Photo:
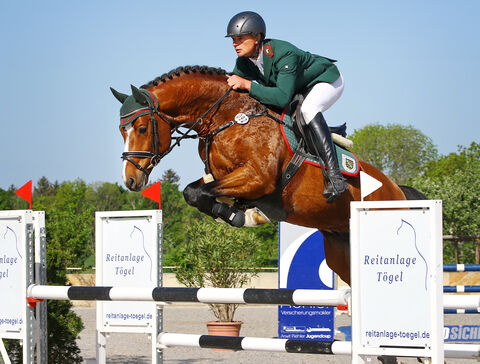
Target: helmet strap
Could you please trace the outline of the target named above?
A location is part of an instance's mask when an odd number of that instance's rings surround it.
[[[257,34],[256,36],[258,43],[254,52],[251,58],[257,59],[259,55],[259,53],[262,47],[263,40],[263,36],[261,34]]]

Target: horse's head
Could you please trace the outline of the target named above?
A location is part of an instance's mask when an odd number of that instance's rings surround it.
[[[132,91],[132,95],[122,94],[111,88],[112,93],[122,104],[120,111],[120,131],[124,139],[124,151],[122,155],[123,162],[123,180],[127,188],[134,191],[138,191],[147,185],[149,175],[155,165],[159,163],[164,154],[170,150],[171,136],[171,129],[170,120],[158,111],[158,99],[153,93],[145,89],[138,89],[131,85]]]

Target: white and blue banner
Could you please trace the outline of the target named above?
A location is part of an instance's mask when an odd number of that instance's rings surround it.
[[[298,289],[334,289],[334,277],[333,272],[326,264],[322,234],[316,229],[303,227],[283,222],[279,222],[279,288]],[[334,307],[296,306],[280,305],[278,314],[279,322],[279,338],[301,340],[311,340],[334,341]]]

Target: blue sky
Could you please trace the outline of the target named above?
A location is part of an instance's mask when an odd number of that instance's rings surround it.
[[[121,184],[121,153],[124,145],[118,129],[120,104],[110,95],[109,86],[127,94],[130,83],[139,86],[178,66],[200,64],[232,70],[235,56],[230,40],[224,37],[227,21],[240,10],[258,11],[267,22],[267,36],[290,41],[302,49],[339,60],[338,65],[345,79],[344,96],[324,115],[331,125],[347,122],[349,133],[371,123],[412,125],[431,138],[441,154],[456,152],[459,145],[467,146],[480,140],[479,96],[480,74],[479,24],[480,2],[476,0],[450,1],[299,1],[293,2],[265,1],[188,1],[180,2],[107,0],[101,1],[3,1],[0,5],[0,81],[0,121],[2,128],[0,188],[6,189],[12,184],[18,187],[31,178],[35,184],[44,175],[51,181],[75,180],[117,182]],[[196,142],[189,141],[169,154],[151,175],[154,180],[160,178],[166,169],[172,168],[179,174],[181,187],[202,176],[203,167],[196,151]]]

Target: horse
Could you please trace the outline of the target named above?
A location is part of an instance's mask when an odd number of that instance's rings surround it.
[[[120,131],[124,139],[123,166],[123,180],[129,190],[138,191],[145,187],[152,169],[182,140],[188,137],[199,138],[198,151],[207,171],[203,177],[187,185],[183,192],[186,202],[202,212],[215,218],[220,218],[235,226],[255,226],[272,220],[282,221],[317,229],[323,234],[327,264],[345,283],[350,284],[350,264],[349,231],[350,202],[361,200],[359,177],[347,177],[348,189],[332,203],[327,203],[323,196],[324,176],[321,169],[305,163],[301,164],[296,174],[285,187],[280,182],[282,174],[292,157],[280,130],[281,111],[261,104],[246,93],[229,89],[225,70],[204,66],[184,66],[171,71],[138,88],[131,86],[132,92],[130,96],[111,89],[115,97],[122,103]],[[381,182],[382,186],[363,200],[393,200],[420,199],[423,195],[411,188],[398,185],[379,170],[366,162],[360,161],[360,170]]]

